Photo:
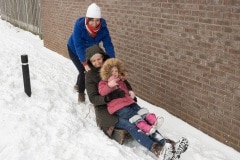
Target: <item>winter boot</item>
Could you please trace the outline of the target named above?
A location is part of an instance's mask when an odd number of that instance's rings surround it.
[[[145,121],[139,121],[136,125],[138,128],[148,135],[149,135],[153,134],[156,130],[153,126],[151,126]]]
[[[173,160],[179,159],[181,154],[185,152],[187,150],[189,143],[188,145],[188,140],[186,138],[182,137],[177,143],[176,141],[175,149],[175,153],[172,159]]]
[[[165,145],[166,141],[164,137],[156,130],[153,134],[149,135],[151,139],[155,141],[156,142],[157,142],[163,146]]]
[[[155,125],[153,126],[157,129],[159,129],[163,123],[164,119],[163,117],[156,117],[156,115],[152,113],[148,113],[150,112],[145,108],[143,108],[139,110],[138,113],[139,115],[149,123],[149,125]]]
[[[116,140],[118,143],[122,145],[123,144],[125,139],[128,137],[129,137],[129,133],[125,130],[121,129],[116,129],[116,127],[113,131],[112,135],[112,139]]]
[[[85,101],[85,93],[79,93],[78,96],[78,103],[86,102]]]
[[[150,125],[154,125],[156,123],[157,119],[156,115],[152,113],[148,113],[145,118],[145,119]]]
[[[161,159],[162,160],[172,160],[173,156],[174,156],[174,152],[173,147],[170,143],[165,143],[165,144],[159,157],[159,160]]]
[[[159,156],[162,150],[163,146],[158,143],[154,142],[152,145],[151,151],[156,157],[160,157]]]
[[[75,84],[74,87],[74,91],[79,92],[79,88],[77,84]]]
[[[149,135],[150,134],[154,133],[156,129],[152,126],[151,126],[144,120],[143,119],[140,115],[136,114],[138,115],[135,115],[129,119],[129,122],[134,124],[141,130],[145,133]]]

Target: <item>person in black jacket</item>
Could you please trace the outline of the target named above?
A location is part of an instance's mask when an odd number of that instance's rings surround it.
[[[185,151],[187,147],[182,147],[182,142],[187,143],[186,139],[181,140],[179,143],[175,143],[175,142],[169,139],[165,139],[164,141],[159,141],[158,137],[153,137],[149,136],[142,132],[139,132],[138,128],[133,124],[128,121],[128,120],[120,118],[115,115],[110,115],[107,110],[107,103],[116,98],[120,98],[124,96],[124,92],[120,89],[116,90],[108,95],[104,96],[100,96],[98,89],[98,84],[101,79],[99,72],[104,62],[108,57],[106,53],[98,45],[94,45],[86,49],[86,61],[91,70],[86,73],[85,78],[85,84],[88,96],[90,101],[94,106],[96,117],[97,124],[104,132],[106,134],[111,138],[113,137],[114,131],[113,133],[114,128],[123,129],[129,132],[130,135],[139,143],[153,153],[158,157],[159,157],[161,153],[165,157],[164,160],[167,160],[179,155]],[[159,136],[163,136],[159,132],[155,133]],[[175,148],[178,154],[174,154],[175,150],[173,149]],[[179,148],[183,148],[183,149],[179,151]]]

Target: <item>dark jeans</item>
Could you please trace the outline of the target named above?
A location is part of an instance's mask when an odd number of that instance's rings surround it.
[[[128,120],[121,118],[120,117],[118,123],[116,123],[115,127],[121,129],[127,130],[132,137],[139,143],[143,146],[147,148],[147,149],[151,151],[151,148],[154,141],[147,135],[144,133],[140,131],[139,130],[136,126],[137,125],[135,125],[131,123]]]
[[[139,130],[136,125],[129,122],[129,118],[130,118],[138,113],[137,112],[141,109],[139,105],[135,103],[116,111],[115,114],[119,116],[119,120],[117,124],[114,126],[117,128],[123,129],[128,131],[133,138],[139,143],[151,151],[151,149],[153,142],[156,142],[162,145],[166,144],[165,143],[165,139],[164,138],[159,131],[157,131],[151,135],[149,136],[145,133]],[[159,137],[161,138],[158,138]]]
[[[80,61],[77,55],[74,54],[69,48],[68,46],[68,50],[69,56],[72,61],[78,70],[79,72],[77,79],[77,82],[76,83],[78,86],[79,93],[84,93],[85,87],[85,75],[84,73],[85,69],[84,67]]]
[[[115,114],[124,119],[127,119],[128,120],[135,115],[139,114],[137,112],[141,109],[140,106],[139,107],[137,103],[134,103],[121,109],[115,112]]]

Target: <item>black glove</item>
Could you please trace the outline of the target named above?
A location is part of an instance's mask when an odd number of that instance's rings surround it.
[[[122,98],[125,96],[125,92],[123,90],[119,89],[115,90],[107,95],[107,96],[104,97],[104,101],[107,103],[113,100],[113,99]]]
[[[136,103],[137,101],[137,97],[134,97],[134,99],[133,99]]]

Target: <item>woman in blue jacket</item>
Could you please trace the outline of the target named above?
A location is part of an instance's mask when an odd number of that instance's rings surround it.
[[[85,49],[96,44],[97,44],[98,46],[101,41],[105,50],[109,57],[113,58],[115,57],[114,46],[113,46],[107,25],[106,20],[101,17],[101,10],[99,6],[98,6],[94,3],[92,3],[88,8],[87,10],[86,17],[82,17],[76,20],[71,36],[69,37],[68,44],[67,43],[69,55],[74,64],[78,70],[79,72],[76,85],[74,87],[78,92],[78,102],[80,103],[85,101],[85,93],[84,95],[85,87],[85,76],[84,71],[88,72],[90,69],[86,61],[85,55],[86,53]]]

